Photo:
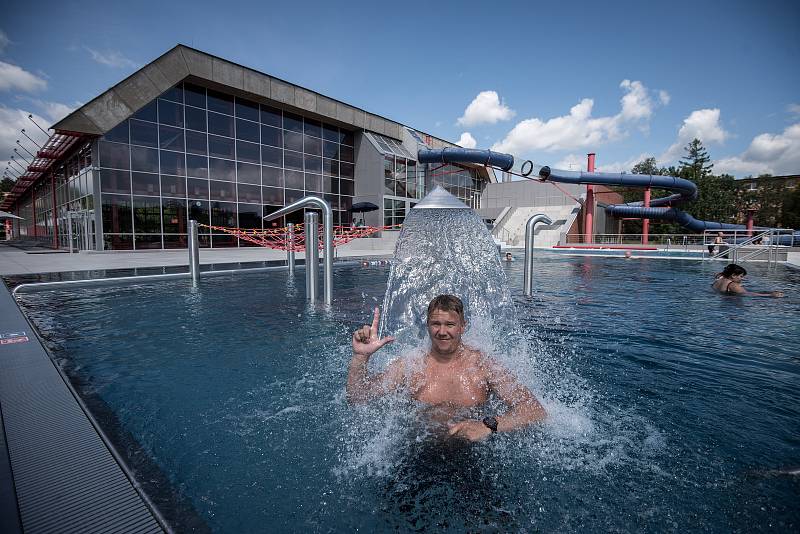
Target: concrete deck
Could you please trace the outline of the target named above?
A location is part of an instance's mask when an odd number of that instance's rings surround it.
[[[121,251],[69,253],[44,249],[30,250],[21,250],[0,242],[0,275],[15,275],[41,273],[141,268],[150,267],[173,267],[184,266],[188,269],[189,258],[187,249],[143,251]],[[200,263],[204,265],[217,264],[244,263],[280,260],[286,259],[286,252],[259,247],[255,248],[244,248],[214,249],[200,249]],[[396,233],[387,237],[358,239],[334,249],[337,258],[379,256],[392,256],[397,238]],[[304,253],[299,253],[295,255],[299,260],[304,258]]]

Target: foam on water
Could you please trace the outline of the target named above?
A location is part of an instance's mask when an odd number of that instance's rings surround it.
[[[436,294],[452,293],[464,300],[467,325],[464,342],[477,348],[507,368],[538,397],[549,414],[546,422],[473,446],[454,443],[421,424],[421,407],[402,394],[342,414],[347,421],[342,439],[343,448],[337,473],[343,480],[384,480],[389,494],[405,503],[413,515],[422,514],[421,501],[438,502],[438,507],[456,513],[458,486],[466,476],[482,478],[486,473],[475,473],[463,463],[483,462],[532,480],[542,476],[579,472],[594,479],[612,477],[610,470],[632,463],[655,476],[662,472],[652,458],[667,447],[659,430],[651,423],[597,397],[588,384],[570,370],[570,361],[575,355],[575,348],[564,338],[560,347],[542,341],[529,317],[516,318],[515,308],[497,250],[483,222],[470,210],[440,209],[416,209],[410,211],[399,239],[386,288],[381,323],[381,335],[394,335],[398,341],[373,356],[371,371],[381,371],[391,359],[399,357],[417,361],[430,344],[425,326],[428,303]],[[496,503],[498,526],[509,509],[526,509],[532,502],[522,495],[499,495],[494,481],[477,489],[472,498]],[[501,413],[507,408],[495,399],[484,409],[486,414]],[[554,323],[561,321],[554,310],[541,310]],[[464,527],[474,524],[462,517]]]

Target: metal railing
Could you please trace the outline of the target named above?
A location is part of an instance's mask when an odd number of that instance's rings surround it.
[[[534,231],[536,224],[543,223],[548,225],[552,224],[552,220],[545,214],[536,214],[529,218],[526,224],[525,239],[524,274],[524,294],[529,297],[532,295],[533,265],[534,235]]]
[[[707,259],[725,259],[735,263],[747,261],[763,257],[766,253],[768,265],[776,264],[779,259],[779,254],[782,249],[787,249],[794,244],[794,231],[782,229],[769,229],[748,237],[745,231],[738,231],[720,232],[706,231],[703,236],[709,238],[708,247],[719,247],[719,251],[709,254]],[[782,245],[779,238],[790,234],[789,245]],[[717,238],[721,238],[722,243],[717,242]]]
[[[500,241],[504,242],[508,245],[513,245],[514,243],[512,241],[513,236],[509,230],[505,228],[498,228],[496,238]]]
[[[791,229],[775,228],[770,229],[759,229],[753,230],[761,235],[767,234],[767,240],[763,240],[759,243],[757,239],[753,241],[755,245],[762,244],[767,245],[776,243],[780,237],[781,245],[791,247],[800,245],[800,243],[795,238],[795,230]],[[742,241],[756,236],[748,235],[747,230],[707,230],[703,233],[704,245],[713,245],[719,243],[714,243],[717,237],[722,237],[725,244],[734,243],[738,244]]]
[[[689,247],[699,247],[703,245],[703,237],[699,234],[649,234],[647,246],[651,246],[671,248],[684,247],[687,251]],[[591,244],[604,245],[621,245],[642,246],[643,234],[594,234],[593,239]],[[564,244],[586,244],[584,234],[567,234]]]
[[[324,200],[315,196],[307,196],[264,217],[264,221],[270,221],[306,207],[319,208],[323,213],[324,293],[324,303],[330,305],[332,302],[333,272],[333,214],[330,205]],[[318,247],[317,214],[313,212],[306,212],[305,229],[306,280],[307,298],[312,301],[316,300],[317,280],[319,265]]]

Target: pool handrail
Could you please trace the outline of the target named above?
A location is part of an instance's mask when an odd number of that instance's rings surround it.
[[[200,275],[199,247],[198,228],[198,224],[196,220],[189,220],[189,239],[188,248],[190,273],[192,281],[192,287],[197,287],[199,283]]]
[[[333,215],[332,210],[328,202],[317,196],[308,196],[263,217],[263,221],[271,221],[300,209],[310,206],[316,207],[322,210],[323,214],[323,240],[324,262],[324,302],[328,305],[332,304],[333,273]],[[306,269],[307,285],[309,282],[309,271],[313,268],[318,268],[318,266],[311,266],[307,260],[306,265]],[[307,240],[306,245],[306,258],[308,258],[309,244]],[[310,237],[306,227],[306,238]]]
[[[304,213],[305,231],[305,242],[306,278],[306,295],[308,300],[312,302],[316,301],[318,289],[319,249],[318,214],[312,211],[308,211]]]
[[[552,220],[547,215],[539,213],[534,215],[529,218],[526,224],[525,241],[524,272],[524,294],[529,297],[532,296],[533,262],[534,236],[534,229],[537,223],[552,224]]]
[[[295,266],[295,256],[294,243],[295,227],[294,223],[287,223],[286,227],[287,229],[287,265],[289,274],[292,275],[294,274]]]

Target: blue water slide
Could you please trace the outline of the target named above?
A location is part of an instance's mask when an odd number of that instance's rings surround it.
[[[674,207],[675,204],[695,200],[697,196],[697,186],[692,182],[685,179],[669,176],[614,173],[602,173],[556,170],[552,170],[547,166],[540,168],[539,175],[542,180],[549,180],[561,183],[582,184],[662,189],[674,192],[674,194],[651,201],[651,207],[644,207],[642,202],[617,205],[610,205],[605,208],[608,214],[620,218],[639,218],[674,222],[692,231],[701,232],[708,230],[742,230],[747,228],[743,225],[698,220],[687,213]]]
[[[746,225],[733,224],[699,220],[674,206],[679,203],[695,200],[698,194],[696,184],[688,180],[671,176],[589,172],[557,170],[544,166],[538,172],[540,180],[574,184],[587,184],[613,186],[663,189],[674,193],[670,195],[651,200],[649,207],[644,207],[642,202],[637,202],[606,206],[605,210],[609,215],[620,218],[638,218],[674,222],[692,231],[701,232],[708,230],[746,230]],[[495,167],[507,172],[513,167],[514,159],[513,155],[484,150],[447,147],[442,149],[423,149],[418,151],[418,162],[423,163],[471,163]],[[800,231],[793,234],[776,236],[776,243],[786,245],[800,242]],[[529,173],[533,170],[534,165],[530,164]],[[761,231],[769,228],[755,227]]]
[[[456,147],[449,147],[440,149],[422,149],[418,151],[418,162],[432,164],[439,163],[443,164],[450,163],[470,163],[499,168],[504,171],[510,170],[513,166],[514,159],[512,155],[486,150],[469,149]]]

